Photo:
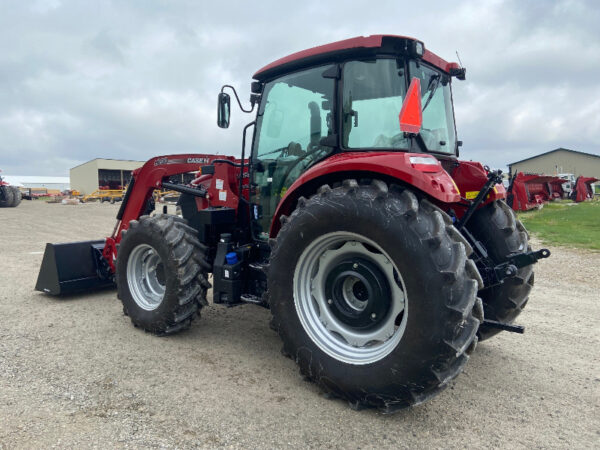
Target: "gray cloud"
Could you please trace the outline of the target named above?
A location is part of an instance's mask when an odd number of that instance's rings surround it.
[[[398,1],[372,2],[367,9],[363,2],[307,1],[301,4],[272,1],[259,3],[140,0],[131,2],[38,0],[32,3],[14,2],[4,5],[0,21],[0,165],[6,174],[66,175],[70,167],[95,157],[145,159],[162,153],[187,152],[239,154],[242,126],[252,118],[234,109],[230,130],[216,128],[216,94],[223,83],[236,84],[243,99],[248,99],[250,76],[263,65],[286,54],[339,39],[377,33],[404,34],[422,39],[428,48],[452,61],[457,50],[468,69],[466,81],[455,83],[454,94],[459,136],[465,143],[461,156],[497,166],[561,146],[597,153],[600,140],[600,86],[595,79],[600,67],[600,10],[592,1],[461,1],[408,5]]]

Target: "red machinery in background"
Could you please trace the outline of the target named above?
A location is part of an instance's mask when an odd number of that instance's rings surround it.
[[[574,190],[571,195],[571,199],[577,202],[581,202],[593,199],[594,194],[592,184],[600,180],[596,178],[590,177],[579,176],[576,181]]]
[[[562,178],[558,177],[552,177],[553,179],[548,182],[548,187],[551,200],[559,200],[563,198],[566,198],[566,194],[563,188],[564,183],[567,181]]]
[[[536,208],[540,208],[551,199],[558,198],[556,194],[561,195],[562,189],[562,185],[565,181],[557,177],[537,174],[527,174],[519,171],[513,178],[509,187],[508,204],[516,211],[524,211]],[[558,187],[554,187],[559,182]]]

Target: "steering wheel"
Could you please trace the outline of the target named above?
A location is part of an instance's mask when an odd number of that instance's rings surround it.
[[[302,157],[305,153],[300,144],[293,141],[291,141],[286,148],[284,157],[287,156],[297,156]]]
[[[282,147],[263,154],[259,155],[260,158],[264,158],[265,156],[272,155],[278,153],[280,154],[274,159],[276,159],[288,156],[288,148],[291,143],[287,145],[289,146]]]
[[[282,178],[280,183],[275,192],[281,192],[285,183],[285,181],[296,166],[305,159],[311,155],[321,150],[321,147],[317,145],[307,151],[304,155],[300,157],[295,161],[290,166],[287,170]]]

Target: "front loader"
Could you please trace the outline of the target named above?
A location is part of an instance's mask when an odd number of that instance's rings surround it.
[[[342,398],[355,408],[375,407],[386,413],[425,401],[445,388],[462,370],[477,342],[503,330],[520,332],[524,329],[512,323],[527,301],[533,282],[532,263],[549,255],[549,250],[531,251],[526,230],[506,203],[500,174],[474,162],[459,160],[451,91],[452,78],[465,79],[465,69],[430,52],[421,41],[401,36],[376,35],[345,40],[299,52],[271,63],[254,74],[250,110],[244,110],[235,90],[225,85],[218,97],[218,126],[229,127],[231,98],[224,90],[232,90],[241,109],[257,116],[244,128],[241,159],[210,154],[155,156],[134,173],[120,208],[114,232],[103,241],[66,244],[48,244],[36,289],[52,294],[62,294],[115,284],[126,314],[136,326],[160,336],[186,329],[207,303],[208,279],[212,275],[212,303],[230,307],[252,303],[272,310],[272,326],[283,339],[283,351],[299,365],[301,373],[331,395]],[[180,192],[180,215],[156,214],[151,195],[156,188]],[[196,175],[190,184],[172,183],[171,176],[191,172]],[[245,142],[249,131],[252,137],[248,157]]]

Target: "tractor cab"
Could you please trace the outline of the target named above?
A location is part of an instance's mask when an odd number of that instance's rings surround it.
[[[292,185],[306,170],[335,153],[366,151],[428,153],[443,157],[456,156],[458,147],[452,102],[451,75],[464,78],[464,70],[426,51],[422,42],[410,38],[378,35],[351,39],[303,51],[278,60],[255,73],[252,100],[258,104],[256,127],[250,160],[253,184],[251,202],[254,206],[254,236],[267,239],[272,219],[281,200]],[[419,110],[407,111],[408,92],[413,92],[413,103]],[[413,128],[401,128],[402,111]],[[229,109],[221,116],[229,118]],[[413,83],[417,88],[410,90]]]

